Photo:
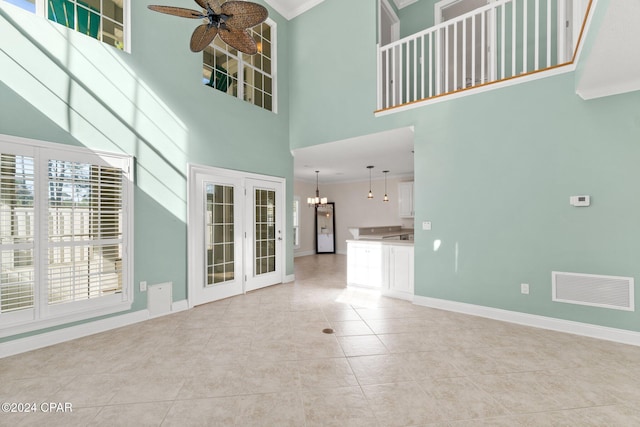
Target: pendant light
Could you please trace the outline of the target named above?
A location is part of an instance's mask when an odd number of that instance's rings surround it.
[[[383,198],[383,202],[388,202],[389,200],[387,193],[387,173],[390,171],[386,170],[384,171],[383,171],[385,179],[385,193]]]
[[[373,199],[373,196],[371,188],[371,177],[372,169],[375,167],[373,166],[367,166],[367,169],[369,169],[369,188],[370,186],[369,192],[367,198],[369,199]]]
[[[327,198],[325,197],[321,198],[320,195],[318,185],[318,179],[319,171],[315,171],[316,175],[316,188],[315,197],[311,197],[307,198],[307,202],[309,207],[315,206],[316,207],[327,204]]]

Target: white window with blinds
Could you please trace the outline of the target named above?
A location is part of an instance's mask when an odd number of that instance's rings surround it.
[[[0,136],[0,337],[130,309],[132,300],[132,287],[130,283],[132,224],[132,208],[131,157],[114,154],[98,153],[86,149],[5,136]]]

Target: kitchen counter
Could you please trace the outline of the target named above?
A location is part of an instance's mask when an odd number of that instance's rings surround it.
[[[378,227],[350,227],[348,228],[355,240],[382,240],[386,239],[390,240],[399,241],[413,240],[414,228],[403,228],[400,226],[380,226]]]
[[[379,239],[374,238],[372,239],[366,238],[362,238],[357,240],[346,240],[347,244],[352,243],[359,243],[375,245],[382,245],[405,246],[414,246],[414,240],[401,240],[385,239],[385,240],[378,238]]]

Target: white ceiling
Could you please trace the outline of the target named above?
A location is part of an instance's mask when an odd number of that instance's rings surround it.
[[[610,3],[592,48],[584,65],[575,91],[584,99],[591,99],[633,91],[640,90],[640,27],[639,23],[640,11],[640,2],[636,0],[617,0]]]
[[[369,180],[369,172],[366,166],[373,165],[372,175],[374,179],[380,179],[384,176],[382,170],[389,170],[388,177],[399,176],[412,176],[414,169],[413,149],[414,145],[414,132],[412,126],[388,131],[303,148],[292,151],[294,158],[294,178],[302,180],[315,182],[316,177],[315,170],[320,171],[319,182],[329,183]]]
[[[288,20],[290,20],[303,13],[315,6],[323,2],[325,0],[264,0],[279,13]],[[418,1],[419,0],[393,0],[397,8],[400,9]]]

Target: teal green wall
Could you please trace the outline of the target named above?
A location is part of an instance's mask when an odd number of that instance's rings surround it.
[[[551,302],[551,271],[562,271],[638,277],[640,269],[635,258],[640,251],[640,225],[636,219],[640,212],[640,204],[630,184],[640,179],[634,160],[640,155],[640,112],[637,107],[640,97],[638,93],[584,102],[574,94],[572,73],[453,101],[449,107],[444,103],[429,107],[429,116],[416,117],[416,209],[418,221],[429,218],[433,223],[433,231],[416,233],[416,293],[420,295],[633,330],[639,330],[638,314]],[[569,195],[591,194],[592,207],[576,208],[568,204]],[[519,293],[519,283],[530,283],[531,293],[528,297]],[[434,252],[434,240],[443,242],[438,250]]]
[[[291,27],[292,44],[291,139],[292,149],[408,125],[415,125],[415,181],[416,223],[432,220],[433,231],[415,231],[415,295],[443,299],[636,331],[640,331],[640,314],[629,312],[551,302],[551,271],[559,271],[640,277],[640,264],[636,259],[640,251],[640,204],[634,185],[640,181],[640,170],[635,166],[640,155],[640,91],[586,102],[575,94],[574,72],[445,101],[375,119],[375,52],[370,41],[375,31],[373,6],[366,0],[355,0],[345,7],[340,0],[327,0],[320,6],[293,21]],[[570,195],[591,194],[592,207],[578,209],[569,205]],[[322,43],[314,39],[329,15],[334,17],[333,31],[325,34]],[[520,294],[520,283],[530,283],[531,294],[527,296]],[[341,42],[356,32],[361,36],[346,45]],[[597,10],[596,20],[604,11],[604,5]],[[434,250],[434,241],[441,241],[438,251]],[[591,33],[586,46],[597,36]]]
[[[135,246],[135,281],[174,281],[174,300],[186,298],[186,164],[190,162],[286,177],[289,207],[292,193],[292,160],[289,150],[410,125],[415,126],[415,180],[416,222],[432,220],[434,230],[415,233],[416,295],[426,296],[631,330],[640,331],[639,314],[551,302],[551,270],[640,277],[640,265],[635,258],[640,251],[640,203],[632,185],[640,180],[640,172],[635,163],[640,151],[640,92],[585,102],[575,95],[575,74],[571,73],[446,101],[379,118],[373,117],[376,106],[376,2],[365,0],[327,0],[288,23],[270,10],[278,25],[278,66],[279,114],[274,115],[200,85],[201,57],[186,49],[193,22],[147,12],[146,2],[132,2],[134,28],[132,54],[123,53],[6,6],[0,8],[0,70],[0,133],[128,153],[136,156]],[[579,194],[592,195],[591,208],[571,208],[568,197]],[[136,292],[134,310],[146,307],[145,296]],[[522,281],[531,284],[530,296],[518,293]],[[289,241],[288,274],[293,272],[292,245]],[[433,250],[436,239],[442,243],[437,251]],[[588,34],[587,48],[596,35]],[[605,12],[599,5],[596,20]]]
[[[189,52],[189,39],[197,21],[155,13],[147,9],[149,1],[131,1],[132,43],[131,53],[126,53],[11,6],[0,4],[0,133],[135,155],[135,226],[134,311],[146,308],[146,294],[139,293],[137,283],[143,280],[152,283],[172,281],[174,302],[187,298],[187,163],[194,163],[281,177],[287,180],[287,206],[291,206],[293,187],[293,163],[289,148],[289,75],[288,22],[268,6],[271,18],[277,23],[278,51],[278,114],[274,114],[202,85],[202,54]],[[286,273],[293,274],[293,243],[289,240]],[[287,223],[291,224],[291,211],[287,210]]]
[[[294,149],[363,134],[363,123],[375,131],[384,129],[382,122],[373,120],[373,112],[376,108],[376,61],[377,3],[369,0],[327,0],[291,21],[290,57],[292,70],[290,84],[291,148]],[[329,21],[331,30],[326,30]]]
[[[435,21],[434,16],[434,4],[441,0],[419,0],[416,2],[403,8],[398,11],[398,16],[400,20],[400,37],[402,38],[426,29],[434,25]]]

